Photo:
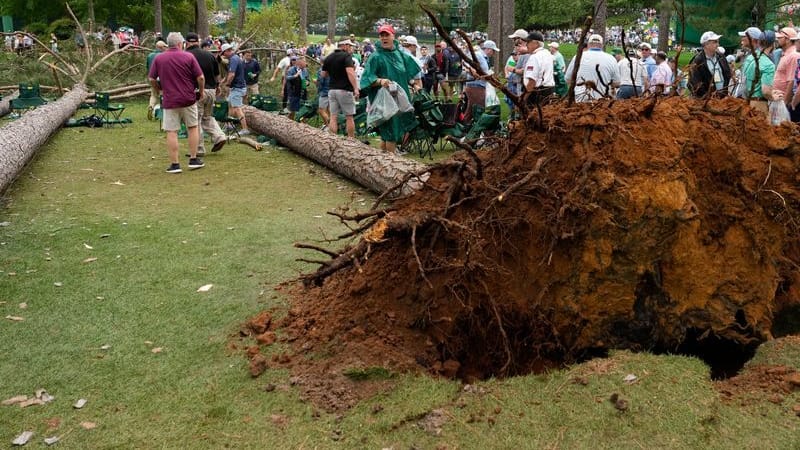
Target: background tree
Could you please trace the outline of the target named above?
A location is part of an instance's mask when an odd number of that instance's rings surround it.
[[[197,34],[203,38],[209,36],[209,27],[208,14],[206,0],[196,0],[195,5],[195,29]]]
[[[336,26],[336,14],[337,10],[336,5],[336,0],[329,0],[328,3],[327,29],[327,38],[332,40],[331,41],[335,40]]]
[[[258,12],[251,12],[247,17],[244,33],[247,36],[255,32],[253,40],[260,43],[265,43],[270,41],[279,42],[297,41],[298,37],[295,31],[298,25],[298,18],[296,10],[291,9],[286,3],[276,2],[269,8],[265,8]]]
[[[299,43],[307,43],[308,18],[308,0],[299,0]]]
[[[95,24],[95,20],[94,1],[92,0],[87,0],[87,5],[88,27],[88,32],[91,33],[93,32]]]
[[[671,0],[662,0],[658,8],[659,19],[658,22],[658,30],[659,36],[657,48],[658,51],[668,51],[669,43],[669,26],[673,8],[673,4]]]
[[[239,0],[238,3],[237,26],[237,29],[241,34],[244,29],[246,17],[246,9],[247,7],[246,0]]]
[[[515,25],[514,20],[515,0],[490,0],[488,10],[488,32],[489,38],[495,41],[498,45],[500,49],[500,53],[493,58],[494,71],[498,74],[505,63],[505,59],[511,52],[513,48],[513,42],[507,36],[513,33]]]
[[[606,43],[605,39],[606,33],[606,22],[608,14],[608,9],[607,0],[594,0],[594,8],[593,27],[594,33],[598,34],[604,37],[604,46]]]
[[[162,34],[163,29],[162,26],[162,0],[154,0],[154,13],[155,21],[154,30],[156,34]]]

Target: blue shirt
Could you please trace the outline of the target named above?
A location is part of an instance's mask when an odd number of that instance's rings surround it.
[[[233,72],[234,76],[231,82],[231,88],[246,88],[245,70],[243,62],[239,56],[235,54],[233,54],[230,59],[229,66],[229,72]]]

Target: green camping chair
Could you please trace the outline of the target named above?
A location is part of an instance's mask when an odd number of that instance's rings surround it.
[[[122,127],[124,127],[124,122],[121,118],[121,115],[125,109],[124,104],[112,103],[110,101],[110,94],[101,92],[97,92],[95,95],[95,103],[94,110],[97,115],[101,117],[106,125],[113,127],[114,124],[118,124]]]
[[[268,96],[261,96],[259,105],[253,105],[261,110],[268,112],[277,112],[281,110],[281,101],[275,97],[266,95]]]
[[[240,137],[241,123],[241,119],[229,115],[229,105],[227,101],[221,100],[215,100],[213,108],[213,115],[215,119],[222,127],[229,141],[234,135],[238,138]]]
[[[40,87],[38,83],[19,83],[19,94],[17,98],[11,100],[11,110],[24,110],[34,108],[46,104],[46,101],[41,96],[40,91]]]

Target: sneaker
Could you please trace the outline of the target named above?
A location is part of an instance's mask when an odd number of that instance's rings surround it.
[[[252,133],[248,130],[242,130],[237,133],[241,136],[246,136],[251,134]]]
[[[180,173],[183,171],[182,170],[179,163],[173,163],[167,168],[166,172],[169,173]]]
[[[191,158],[189,161],[188,166],[190,170],[198,169],[204,167],[204,165],[203,161],[198,158]]]
[[[226,140],[222,140],[214,144],[211,151],[213,152],[217,152],[221,150],[224,146],[226,144]]]

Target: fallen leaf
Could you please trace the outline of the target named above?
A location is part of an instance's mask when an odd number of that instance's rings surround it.
[[[100,237],[101,238],[107,238],[111,236],[110,234],[106,233],[105,234],[101,234]]]
[[[80,409],[84,407],[86,405],[87,401],[86,399],[81,398],[74,403],[73,407],[76,409]]]
[[[197,292],[208,292],[213,286],[213,284],[206,284],[197,289]]]
[[[28,307],[27,303],[25,303],[23,302],[18,305],[20,309],[26,309]]]
[[[144,344],[149,345],[153,345],[153,342],[148,340],[149,341],[144,341]]]
[[[49,446],[50,445],[52,445],[58,442],[61,439],[57,436],[51,436],[53,437],[48,437],[44,439],[44,443]]]
[[[19,446],[25,445],[30,439],[33,435],[34,433],[31,431],[25,431],[19,435],[12,441],[12,445]]]
[[[162,347],[155,347],[151,349],[152,354],[153,353],[160,353],[164,350],[163,349]]]
[[[90,257],[83,260],[82,263],[90,263],[96,261],[97,261],[98,258],[96,257]]]
[[[7,315],[5,318],[12,321],[24,321],[25,319],[23,317]]]
[[[57,287],[62,287],[63,285],[63,283],[61,282],[54,282],[54,286]]]
[[[107,350],[111,348],[111,346],[107,344],[105,344],[99,347],[102,350]]]
[[[97,426],[97,424],[93,422],[82,422],[81,421],[80,426],[86,430],[91,430],[96,428]]]
[[[84,247],[87,249],[93,249],[93,247],[86,243],[83,243]]]
[[[632,374],[627,374],[623,379],[624,382],[630,384],[635,382],[638,378],[636,375]]]
[[[116,181],[110,184],[114,185],[117,185],[124,186],[124,182],[123,184],[120,180],[118,180]]]
[[[22,402],[27,400],[29,398],[25,395],[18,395],[13,397],[12,397],[2,401],[0,404],[7,406]]]

